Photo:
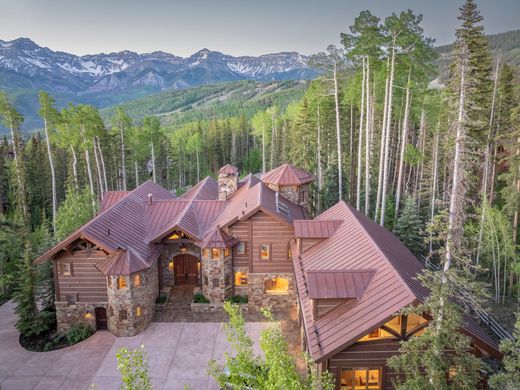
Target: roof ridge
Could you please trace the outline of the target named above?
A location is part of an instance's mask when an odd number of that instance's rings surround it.
[[[374,246],[383,258],[385,262],[389,264],[392,271],[396,274],[398,278],[402,283],[411,295],[416,299],[420,299],[411,289],[407,282],[404,279],[394,266],[392,262],[388,259],[385,253],[373,238],[371,234],[366,230],[360,221],[357,214],[357,210],[355,210],[349,205],[344,201],[340,201],[346,206],[348,210],[353,216],[355,220],[357,225],[361,230],[365,232],[369,240]]]

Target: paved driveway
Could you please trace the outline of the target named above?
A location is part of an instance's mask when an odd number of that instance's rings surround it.
[[[120,382],[115,357],[117,350],[122,347],[135,348],[143,344],[149,356],[150,371],[155,389],[182,389],[186,383],[191,390],[218,389],[217,385],[207,374],[208,363],[212,358],[223,363],[225,352],[230,350],[221,323],[152,323],[146,331],[135,337],[116,337],[106,331],[98,332],[85,341],[68,348],[50,352],[29,352],[20,346],[18,340],[19,336],[14,326],[16,319],[13,302],[8,302],[0,307],[0,389],[5,390],[45,390],[60,389],[69,390],[94,388],[102,390],[119,389]],[[267,324],[255,322],[246,324],[253,340],[259,340],[260,332]],[[257,343],[254,349],[259,350]]]

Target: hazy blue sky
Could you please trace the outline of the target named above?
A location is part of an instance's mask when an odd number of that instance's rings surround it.
[[[340,32],[345,31],[362,9],[368,9],[380,17],[409,8],[424,15],[424,29],[426,34],[436,39],[438,44],[450,43],[458,23],[456,17],[463,0],[284,0],[144,0],[140,1],[126,0],[0,0],[0,39],[9,40],[21,37],[28,37],[42,46],[78,54],[118,51],[125,49],[141,52],[161,50],[183,56],[187,56],[204,47],[234,55],[255,55],[281,51],[297,51],[304,54],[310,54],[322,50],[330,43],[338,43]],[[520,28],[520,0],[479,0],[478,4],[485,19],[486,33],[495,33]]]

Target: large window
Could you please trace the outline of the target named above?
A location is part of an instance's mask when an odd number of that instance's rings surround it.
[[[212,259],[218,259],[220,256],[220,249],[218,248],[212,248],[211,252],[212,256]]]
[[[404,336],[402,333],[404,327],[406,335],[419,335],[424,332],[424,328],[428,321],[420,316],[412,313],[406,316],[402,315],[396,316],[379,328],[374,330],[370,333],[359,339],[358,341],[368,341],[380,339],[396,338],[400,338]],[[406,321],[406,327],[403,326]]]
[[[381,390],[382,386],[381,382],[382,378],[382,372],[381,368],[342,368],[341,373],[340,386],[341,390]]]
[[[279,277],[274,277],[265,281],[264,286],[265,284],[265,289],[266,293],[275,294],[287,294],[288,290],[289,281],[287,279]]]
[[[248,283],[248,276],[247,272],[236,272],[235,275],[235,285],[238,286],[247,285]]]

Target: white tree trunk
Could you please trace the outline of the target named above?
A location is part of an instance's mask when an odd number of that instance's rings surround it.
[[[361,101],[360,110],[360,122],[359,126],[358,147],[358,158],[357,175],[356,198],[356,208],[359,212],[361,208],[361,194],[362,172],[362,167],[363,135],[364,118],[365,92],[365,80],[366,76],[365,61],[365,56],[363,56],[362,63]]]
[[[151,142],[150,143],[151,152],[152,166],[152,170],[153,180],[156,184],[157,181],[156,177],[156,173],[155,154],[154,145],[153,141]]]
[[[98,175],[98,179],[100,190],[100,199],[102,200],[104,196],[104,184],[102,179],[102,175],[100,161],[99,161],[97,145],[96,139],[97,138],[93,137],[93,147],[95,159],[97,173]]]
[[[136,160],[134,160],[134,169],[135,177],[136,187],[140,186],[139,185],[139,173],[138,164]]]
[[[120,121],[120,131],[121,153],[121,164],[122,174],[123,190],[127,192],[127,184],[126,167],[125,146],[124,132],[123,123],[124,122]]]
[[[370,67],[369,58],[367,55],[366,60],[366,103],[365,138],[365,211],[365,215],[368,215],[370,210],[369,202],[370,194],[370,156],[371,134],[370,135],[371,113],[372,113],[370,101],[371,97],[370,92]]]
[[[391,58],[390,71],[389,88],[387,110],[386,134],[385,135],[385,152],[383,173],[381,209],[380,225],[384,226],[385,219],[387,186],[389,170],[389,148],[391,128],[392,118],[392,111],[393,89],[395,61],[395,47],[396,43],[394,37],[392,45]]]
[[[406,88],[405,109],[403,121],[403,126],[401,140],[401,144],[399,162],[397,183],[396,190],[395,213],[394,218],[397,219],[399,210],[402,184],[403,173],[404,163],[404,157],[407,143],[408,131],[408,124],[410,101],[410,88],[411,68],[408,74],[408,79]]]
[[[319,214],[321,210],[321,196],[323,188],[323,175],[321,163],[321,134],[320,111],[320,104],[318,101],[317,112],[317,170],[318,192],[317,213]]]
[[[77,191],[79,190],[78,177],[77,164],[78,162],[76,153],[73,145],[71,143],[70,147],[72,152],[73,160],[72,164],[74,181],[75,189]]]
[[[437,186],[438,166],[438,155],[439,133],[440,124],[438,121],[436,132],[434,136],[432,151],[432,185],[431,192],[430,215],[430,223],[433,223],[434,218],[435,214],[435,206]],[[433,238],[430,233],[429,246],[429,250],[430,256],[433,252]]]
[[[380,147],[379,160],[378,181],[376,203],[376,207],[374,217],[374,221],[377,221],[379,214],[381,198],[383,177],[384,158],[385,150],[386,131],[387,111],[389,80],[387,75],[385,83],[385,92],[383,114],[383,118],[381,130],[381,136]]]
[[[49,139],[48,121],[44,115],[44,127],[46,142],[48,158],[50,167],[51,175],[52,202],[52,209],[53,217],[52,215],[53,229],[53,233],[56,234],[56,224],[57,202],[56,179],[55,173],[55,169],[51,147],[50,138]]]
[[[339,89],[337,77],[337,65],[335,62],[334,65],[333,71],[334,85],[335,113],[336,117],[336,136],[337,140],[338,174],[338,198],[340,202],[342,200],[343,192],[343,173],[342,162],[341,139],[340,117],[339,104]]]
[[[104,183],[105,191],[106,192],[108,191],[108,187],[106,171],[106,167],[105,165],[103,152],[101,147],[100,142],[98,137],[96,137],[98,149],[100,157]]]

